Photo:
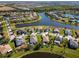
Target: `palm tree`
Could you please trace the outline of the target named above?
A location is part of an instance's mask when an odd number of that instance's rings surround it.
[[[51,46],[50,44],[51,48],[50,46],[50,52],[53,52],[54,46],[54,44],[55,36],[50,36],[49,39],[50,37],[50,42]]]
[[[62,47],[64,48],[63,53],[64,54],[65,54],[65,50],[68,44],[68,40],[66,38],[64,39],[63,40],[61,44]]]

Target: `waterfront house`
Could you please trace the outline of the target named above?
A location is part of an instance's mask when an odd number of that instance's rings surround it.
[[[1,54],[5,54],[11,52],[12,50],[12,49],[9,44],[2,44],[4,45],[0,45],[0,52]]]
[[[37,17],[37,13],[35,12],[33,12],[32,15],[33,17]]]

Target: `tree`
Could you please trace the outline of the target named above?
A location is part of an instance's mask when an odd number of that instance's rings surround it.
[[[41,44],[39,43],[37,43],[34,48],[34,50],[38,50],[40,48]]]
[[[65,50],[68,45],[68,40],[65,38],[64,37],[62,43],[61,41],[61,46],[64,48],[63,53],[64,54],[65,54]]]
[[[50,45],[51,43],[50,47],[51,45],[50,52],[52,52],[54,48],[54,44],[55,36],[51,36],[49,37],[50,39]]]

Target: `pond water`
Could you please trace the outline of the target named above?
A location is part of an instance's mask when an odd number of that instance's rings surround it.
[[[45,52],[34,52],[36,53],[32,53],[24,56],[21,58],[63,58],[65,57],[55,54],[53,54]]]
[[[17,28],[29,26],[52,26],[65,28],[70,28],[74,29],[79,30],[79,26],[77,26],[66,24],[60,23],[52,20],[47,16],[46,16],[44,12],[43,13],[39,13],[39,14],[42,18],[40,21],[31,23],[18,24],[15,25]]]

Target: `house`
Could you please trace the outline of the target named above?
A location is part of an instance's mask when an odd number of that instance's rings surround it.
[[[74,20],[74,16],[72,15],[68,18],[70,18],[70,20]]]
[[[20,36],[16,37],[16,40],[14,40],[15,46],[16,47],[20,46],[25,43],[23,37],[24,36]]]
[[[63,37],[65,38],[69,41],[70,40],[75,40],[75,38],[70,35]]]
[[[68,47],[72,49],[77,49],[78,47],[78,42],[73,40],[69,40]]]
[[[13,30],[10,29],[12,28],[8,29],[9,31],[9,32]]]
[[[49,28],[47,28],[43,31],[48,32],[49,32]]]
[[[76,19],[79,20],[79,16],[77,16]]]
[[[79,38],[79,31],[77,31],[75,33],[77,38],[78,36]]]
[[[58,45],[60,45],[61,41],[62,43],[63,38],[64,37],[58,34],[55,39],[54,43]]]
[[[12,34],[11,36],[10,34],[10,38],[12,41],[15,37],[16,36]]]
[[[4,38],[3,37],[0,33],[0,39]]]
[[[12,28],[8,26],[8,29],[10,29]]]
[[[0,52],[1,54],[5,54],[11,52],[12,50],[12,49],[9,44],[2,44],[4,45],[0,45]]]
[[[55,28],[53,32],[54,33],[59,33],[59,29],[57,28]]]
[[[32,33],[30,36],[30,38],[29,43],[32,44],[36,44],[38,41],[36,35],[36,33]]]
[[[0,22],[0,27],[2,24],[2,22]]]
[[[2,25],[0,25],[0,31],[4,30],[3,29]]]
[[[79,44],[79,31],[77,31],[75,32],[76,36],[76,40]]]
[[[42,30],[38,28],[36,30],[37,33],[42,33]]]
[[[26,44],[22,44],[22,45],[17,47],[16,49],[18,50],[23,49],[29,49],[28,45]]]
[[[67,20],[64,18],[62,18],[61,21],[64,22]]]
[[[17,35],[27,34],[26,33],[26,31],[22,30],[17,30]]]
[[[48,34],[44,33],[42,33],[43,43],[49,43],[49,38]]]
[[[71,20],[70,18],[69,22],[76,22],[76,20]]]
[[[67,18],[69,17],[70,19],[74,19],[74,16],[70,14],[64,14],[63,16]]]
[[[13,32],[11,31],[8,33],[11,35],[13,35]]]
[[[65,29],[64,34],[67,35],[72,35],[72,33],[70,29]]]

